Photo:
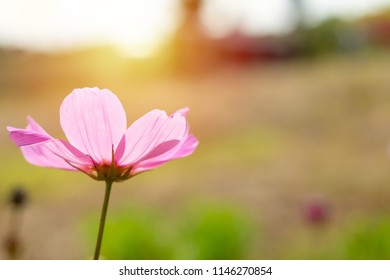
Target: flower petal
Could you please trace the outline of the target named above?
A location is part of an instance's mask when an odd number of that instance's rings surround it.
[[[175,147],[182,139],[185,135],[186,129],[186,120],[182,115],[178,114],[167,116],[166,112],[159,110],[152,110],[136,121],[130,126],[124,135],[116,151],[115,156],[118,165],[129,165],[136,164],[138,161],[143,160],[160,155]]]
[[[178,114],[184,117],[186,117],[187,113],[189,112],[189,108],[188,107],[184,107],[184,108],[178,110],[172,115],[177,114]]]
[[[153,169],[169,161],[180,158],[188,156],[194,152],[199,143],[199,141],[193,135],[189,135],[185,140],[180,143],[175,147],[166,153],[160,155],[138,163],[132,168],[131,173],[132,175],[149,170]]]
[[[94,165],[93,164],[90,158],[79,151],[68,143],[64,141],[53,138],[42,129],[33,119],[29,117],[28,120],[29,123],[26,129],[21,129],[10,127],[6,127],[10,133],[10,138],[20,147],[25,158],[29,163],[44,167],[58,168],[68,170],[73,170],[80,169],[85,170]]]
[[[191,135],[188,136],[184,142],[175,152],[175,153],[170,156],[171,159],[175,159],[185,157],[190,155],[194,152],[197,147],[199,143],[198,139],[191,134]]]
[[[25,158],[29,163],[39,166],[44,167],[56,168],[75,171],[76,170],[81,170],[87,173],[93,168],[93,163],[91,159],[87,156],[83,154],[68,143],[57,139],[53,139],[48,141],[39,143],[34,145],[20,147]]]
[[[26,128],[28,130],[32,130],[48,136],[51,138],[53,138],[35,121],[31,116],[27,116],[28,124]]]
[[[24,129],[19,129],[11,127],[8,126],[7,129],[10,133],[10,137],[14,142],[17,146],[21,147],[22,146],[31,145],[49,140],[52,138],[44,134],[30,130]]]
[[[193,153],[199,143],[198,139],[193,136],[194,135],[189,135],[189,126],[186,122],[186,128],[184,136],[181,140],[179,144],[170,150],[164,153],[162,153],[153,157],[151,156],[145,160],[141,160],[132,168],[131,173],[132,175],[149,170],[153,169],[169,161],[180,158],[185,157]],[[177,114],[186,117],[186,116],[190,108],[186,107],[176,111],[173,115]]]
[[[102,163],[104,160],[110,162],[112,158],[112,151],[115,150],[126,130],[126,116],[122,105],[117,97],[110,91],[106,89],[101,90],[96,88],[90,88],[76,89],[64,99],[60,109],[60,118],[62,128],[66,136],[71,144],[80,151],[91,156],[96,163]]]

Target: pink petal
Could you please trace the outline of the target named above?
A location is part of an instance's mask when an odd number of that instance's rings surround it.
[[[152,159],[168,152],[174,149],[180,142],[179,140],[171,140],[163,142],[157,146],[152,150],[137,161],[137,162],[141,162],[145,160]]]
[[[199,143],[199,141],[193,135],[189,135],[185,140],[180,143],[173,149],[172,149],[166,153],[162,154],[158,156],[144,161],[140,161],[132,170],[131,173],[134,174],[142,172],[153,169],[169,161],[180,158],[188,156],[194,152]]]
[[[44,131],[32,118],[28,118],[29,123],[26,129],[19,129],[11,127],[6,127],[10,133],[10,138],[20,147],[25,158],[29,163],[44,167],[58,168],[68,170],[84,169],[88,166],[92,166],[93,164],[90,158],[86,156],[68,143],[64,141],[53,138]]]
[[[27,115],[28,124],[26,128],[28,130],[32,130],[48,136],[51,138],[53,138],[35,121],[32,117],[28,116]]]
[[[186,129],[186,120],[182,115],[176,114],[169,116],[163,111],[159,110],[152,110],[136,121],[128,128],[121,141],[115,154],[115,158],[118,165],[131,165],[136,163],[141,160],[145,160],[149,158],[157,156],[164,153],[173,148],[180,142],[185,135]],[[167,142],[169,144],[163,144]]]
[[[31,145],[38,143],[47,141],[52,139],[52,138],[46,135],[31,130],[23,129],[19,129],[11,127],[7,127],[7,129],[10,133],[10,137],[14,142],[14,143],[20,147],[22,146]]]
[[[189,112],[189,108],[188,107],[184,107],[184,108],[178,110],[173,114],[178,114],[184,117],[186,117],[187,113]]]
[[[24,156],[27,161],[32,164],[43,167],[57,168],[67,170],[83,170],[87,173],[93,166],[92,160],[88,157],[66,142],[57,139],[53,139],[48,141],[39,143],[34,145],[26,146],[22,146],[21,149]]]
[[[61,126],[66,136],[71,144],[80,151],[91,156],[95,162],[99,164],[103,161],[111,161],[113,148],[115,150],[126,130],[126,116],[123,108],[118,98],[110,91],[106,89],[101,90],[96,88],[90,88],[76,89],[64,99],[60,109]]]
[[[198,139],[191,134],[192,135],[189,135],[183,144],[176,150],[174,154],[172,154],[170,158],[173,159],[175,159],[185,157],[190,155],[194,152],[197,147],[199,143]]]

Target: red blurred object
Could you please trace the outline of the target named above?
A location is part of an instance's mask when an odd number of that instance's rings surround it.
[[[317,198],[310,198],[306,204],[304,208],[304,217],[306,221],[312,224],[322,224],[328,221],[329,220],[330,212],[330,208],[329,204],[324,198],[320,198],[316,197]]]

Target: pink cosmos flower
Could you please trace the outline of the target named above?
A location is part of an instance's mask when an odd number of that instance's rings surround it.
[[[125,180],[139,173],[153,169],[171,160],[187,156],[193,153],[198,144],[198,140],[189,132],[189,126],[186,120],[187,108],[181,109],[169,116],[162,110],[153,110],[143,116],[127,128],[125,112],[118,98],[108,89],[95,88],[88,88],[76,89],[65,98],[60,108],[60,123],[68,141],[57,139],[48,134],[41,126],[30,117],[28,117],[28,124],[25,130],[7,126],[11,138],[20,148],[26,160],[33,165],[77,171],[81,171],[97,180],[103,180],[112,182]]]

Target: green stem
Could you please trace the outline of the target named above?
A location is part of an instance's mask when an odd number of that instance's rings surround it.
[[[103,235],[106,217],[108,206],[110,195],[112,185],[112,181],[107,180],[106,183],[105,194],[102,209],[100,221],[98,234],[95,251],[94,256],[94,260],[98,260],[99,258],[101,246]]]

